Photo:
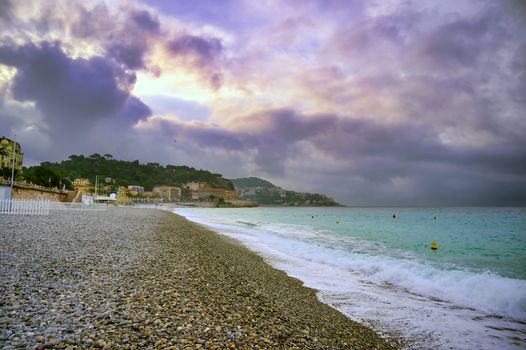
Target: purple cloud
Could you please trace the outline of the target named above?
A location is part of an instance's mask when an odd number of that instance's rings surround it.
[[[221,41],[216,38],[205,38],[192,35],[184,34],[169,42],[167,45],[169,52],[175,57],[181,57],[186,60],[198,69],[206,78],[211,87],[216,90],[220,88],[223,81],[223,77],[218,66],[219,60],[223,51],[223,47]]]
[[[123,41],[119,40],[110,40],[107,50],[108,54],[117,61],[125,65],[129,68],[134,70],[146,68],[145,57],[150,48],[150,40],[149,36],[155,37],[160,34],[160,24],[158,20],[147,11],[133,11],[129,15],[130,19],[122,30],[122,32],[127,31],[132,31],[135,35],[128,40]],[[123,32],[122,37],[128,37]]]
[[[191,35],[183,35],[170,42],[168,46],[171,52],[175,55],[195,55],[201,65],[207,65],[214,62],[222,52],[222,46],[221,41],[215,38],[206,39]]]
[[[242,1],[236,0],[224,0],[219,2],[215,0],[202,0],[198,2],[192,1],[174,1],[152,0],[142,0],[140,1],[157,9],[161,12],[171,15],[189,22],[196,22],[200,24],[209,24],[235,31],[251,28],[265,24],[267,20]]]
[[[150,12],[142,10],[143,11],[136,11],[132,12],[131,17],[141,28],[149,32],[156,34],[160,33],[160,24],[158,19],[153,16]]]
[[[500,29],[495,24],[495,15],[485,14],[486,15],[473,19],[459,19],[443,25],[436,29],[425,37],[419,50],[419,54],[426,59],[422,62],[427,62],[429,68],[439,68],[451,70],[467,67],[471,68],[484,56],[484,52],[490,47],[498,46],[505,38],[505,32],[497,30]],[[484,46],[480,44],[484,42]]]
[[[12,16],[12,5],[11,0],[0,0],[0,20],[4,20],[9,21]]]
[[[398,201],[432,205],[445,202],[449,195],[450,204],[458,203],[471,204],[493,201],[497,197],[502,204],[506,199],[517,204],[526,202],[526,193],[524,189],[517,191],[524,183],[523,179],[526,174],[526,141],[516,145],[510,139],[492,147],[478,148],[442,144],[439,136],[441,129],[433,124],[427,128],[420,123],[404,122],[394,125],[381,124],[369,119],[347,119],[332,115],[316,116],[305,116],[290,110],[271,110],[242,118],[231,120],[228,129],[218,125],[164,121],[159,122],[158,128],[186,144],[194,144],[200,148],[215,151],[241,152],[254,155],[252,160],[260,171],[274,177],[287,176],[286,162],[303,156],[307,162],[313,162],[301,149],[307,144],[323,152],[325,156],[350,166],[345,166],[343,176],[368,184],[366,188],[388,188],[378,193],[378,200],[392,197],[394,203],[397,194]],[[414,184],[415,188],[402,195],[396,193],[395,179],[403,179]],[[465,185],[470,192],[455,199],[457,189]],[[361,198],[367,198],[358,187],[352,191]],[[469,181],[475,174],[486,174],[477,177],[477,181]],[[331,169],[324,169],[325,172],[331,173]]]
[[[144,56],[148,49],[148,47],[143,43],[133,43],[128,45],[120,43],[115,43],[108,49],[108,53],[118,62],[125,64],[128,68],[132,69],[136,69],[145,68],[144,60]]]
[[[0,46],[0,62],[18,68],[13,81],[13,96],[19,101],[35,101],[49,117],[70,115],[70,119],[76,116],[82,118],[90,117],[94,118],[112,114],[119,110],[127,97],[128,91],[135,82],[135,76],[127,74],[103,57],[93,57],[89,59],[71,59],[65,55],[58,43],[41,42],[40,46],[30,44],[19,47]],[[120,88],[119,83],[126,88]]]
[[[130,6],[122,9],[123,15],[119,17],[101,2],[92,8],[87,8],[78,3],[73,5],[79,16],[75,16],[71,24],[61,23],[63,19],[49,18],[40,20],[57,22],[64,26],[71,26],[72,33],[77,37],[93,41],[97,43],[106,50],[106,57],[110,58],[132,70],[148,69],[145,57],[149,51],[153,41],[160,38],[161,30],[161,25],[156,15],[144,10],[138,10]]]
[[[72,59],[63,52],[59,43],[43,42],[39,45],[29,44],[21,46],[0,45],[0,62],[18,69],[12,81],[12,89],[13,97],[20,101],[33,101],[53,127],[63,125],[58,129],[82,125],[88,125],[97,119],[110,117],[123,113],[123,107],[131,115],[133,120],[142,119],[150,114],[149,109],[141,102],[130,96],[130,91],[135,83],[135,74],[128,73],[108,59],[98,56],[87,59],[81,58]]]

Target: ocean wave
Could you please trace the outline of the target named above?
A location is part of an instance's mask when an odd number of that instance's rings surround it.
[[[190,219],[209,225],[220,232],[226,233],[245,242],[256,250],[278,257],[282,260],[297,259],[317,263],[321,269],[325,265],[331,267],[330,271],[335,268],[360,274],[360,278],[379,285],[388,284],[431,299],[447,301],[459,306],[475,309],[485,313],[522,320],[526,320],[526,280],[515,279],[501,276],[491,272],[480,272],[442,266],[430,263],[426,263],[411,256],[402,254],[387,256],[381,247],[372,246],[370,242],[365,242],[346,237],[332,235],[325,230],[317,230],[307,225],[270,223],[251,226],[223,218],[203,217],[195,212],[177,211]],[[346,288],[334,282],[333,287],[340,291]],[[309,272],[305,271],[304,275],[309,277]]]
[[[280,255],[281,259],[293,258],[300,259],[349,271],[359,273],[361,277],[377,284],[389,284],[429,298],[447,301],[463,307],[476,309],[487,314],[509,317],[521,320],[526,320],[526,281],[504,277],[490,272],[478,272],[456,269],[445,270],[432,265],[416,261],[382,255],[372,255],[325,244],[320,240],[309,240],[313,236],[312,231],[302,236],[308,240],[298,240],[288,238],[285,232],[276,233],[262,230],[256,232],[244,231],[245,235],[251,236],[249,244],[255,245],[254,240],[257,236],[258,250],[271,250],[273,255]],[[298,228],[296,228],[294,234],[297,238]],[[277,226],[273,225],[272,229],[276,230]],[[244,239],[239,234],[237,238]],[[342,286],[336,286],[340,291]]]

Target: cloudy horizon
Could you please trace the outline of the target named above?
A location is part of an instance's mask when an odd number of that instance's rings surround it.
[[[72,154],[108,153],[119,159],[192,166],[223,174],[227,178],[258,176],[286,189],[326,194],[347,205],[526,205],[526,4],[520,0],[494,1],[473,0],[417,1],[238,0],[172,1],[154,0],[24,1],[0,0],[0,134],[21,142],[26,165],[63,160]]]

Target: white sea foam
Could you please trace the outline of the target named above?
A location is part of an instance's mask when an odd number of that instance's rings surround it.
[[[303,225],[263,224],[248,227],[228,219],[200,217],[199,213],[178,211],[192,220],[209,225],[219,232],[238,239],[267,258],[271,264],[304,281],[307,286],[317,289],[321,300],[343,312],[351,318],[369,324],[375,329],[389,333],[397,333],[416,342],[416,347],[469,349],[474,348],[521,348],[526,342],[526,281],[508,278],[494,274],[455,269],[448,270],[407,257],[393,257],[382,255],[360,253],[360,246],[367,243],[328,234]]]
[[[502,277],[491,273],[480,273],[458,270],[442,270],[432,266],[409,260],[399,259],[381,255],[362,254],[338,248],[327,244],[328,237],[323,237],[324,244],[312,239],[319,236],[308,227],[300,227],[296,225],[265,225],[265,230],[261,229],[256,232],[244,230],[245,234],[239,234],[235,237],[242,239],[247,236],[258,236],[258,248],[270,252],[276,256],[285,257],[293,257],[301,260],[310,261],[335,268],[359,273],[360,277],[379,285],[386,283],[403,288],[410,292],[436,299],[451,302],[458,306],[476,309],[488,314],[515,318],[526,321],[526,281]],[[298,237],[310,239],[308,241],[291,239],[287,237]]]

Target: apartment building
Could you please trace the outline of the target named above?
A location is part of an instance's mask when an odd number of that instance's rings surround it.
[[[23,159],[24,155],[21,150],[21,147],[19,143],[7,138],[3,136],[0,139],[0,168],[12,168],[13,164],[13,151],[15,155],[15,169],[19,171],[22,170]]]

